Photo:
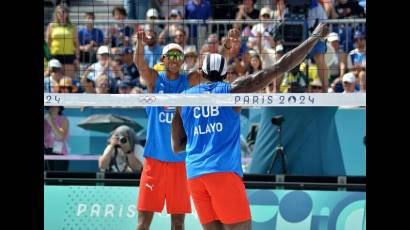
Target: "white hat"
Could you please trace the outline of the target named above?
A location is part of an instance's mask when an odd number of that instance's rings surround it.
[[[60,60],[55,59],[51,59],[48,64],[49,68],[53,68],[51,67],[57,68],[61,68],[62,66],[60,62],[58,61]]]
[[[146,14],[146,16],[147,18],[154,17],[158,18],[159,17],[159,13],[158,12],[155,8],[152,8],[148,10]]]
[[[203,72],[204,72],[207,74],[212,71],[218,71],[218,73],[222,76],[226,74],[227,72],[227,62],[225,58],[221,55],[216,53],[207,54],[203,62],[202,68]]]
[[[181,16],[181,14],[178,9],[172,9],[170,12],[169,16],[170,14],[170,16],[173,15]]]
[[[108,54],[110,53],[109,50],[108,46],[100,46],[98,49],[97,54],[99,55],[104,54]]]
[[[184,55],[191,54],[189,53],[197,54],[196,46],[192,45],[188,46],[186,46],[184,50]]]
[[[272,17],[272,10],[268,7],[263,7],[260,11],[260,16],[267,14],[271,16],[269,17]]]
[[[170,50],[177,50],[181,52],[182,53],[184,53],[183,48],[179,45],[175,43],[171,43],[163,47],[162,54],[163,55],[167,54]]]
[[[339,41],[339,35],[337,33],[333,32],[331,33],[329,33],[327,37],[327,41],[331,42],[335,41]]]
[[[355,83],[356,81],[355,75],[352,73],[348,73],[344,74],[344,75],[342,79],[343,82]]]

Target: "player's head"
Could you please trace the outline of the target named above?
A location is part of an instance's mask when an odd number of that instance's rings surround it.
[[[207,55],[203,61],[202,69],[204,78],[205,78],[212,82],[221,81],[222,81],[226,78],[227,74],[227,62],[225,58],[221,55],[216,53],[210,53],[212,54],[207,54]]]
[[[163,60],[166,70],[171,72],[174,73],[179,73],[181,65],[183,64],[184,58],[183,50],[181,46],[175,43],[170,43],[163,48],[162,55]]]

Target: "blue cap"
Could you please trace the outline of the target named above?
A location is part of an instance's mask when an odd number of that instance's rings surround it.
[[[363,38],[365,38],[365,34],[359,30],[357,30],[354,35],[354,39]]]
[[[123,49],[122,47],[121,53],[122,55],[127,54],[133,54],[133,52],[132,48],[128,47],[124,47]]]

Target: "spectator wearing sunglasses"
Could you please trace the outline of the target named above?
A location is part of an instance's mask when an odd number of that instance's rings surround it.
[[[322,84],[320,80],[321,79],[317,79],[313,80],[309,85],[308,90],[309,93],[322,93]]]
[[[170,20],[174,20],[177,22],[170,22],[166,24],[164,28],[159,35],[158,40],[161,45],[167,44],[173,42],[178,44],[183,47],[185,47],[187,41],[189,29],[188,27],[183,25],[182,17],[180,11],[176,9],[172,9],[170,14],[169,17]]]
[[[74,93],[78,92],[78,87],[74,84],[73,80],[69,77],[65,76],[66,77],[61,78],[57,87],[58,87],[58,92],[61,93]]]

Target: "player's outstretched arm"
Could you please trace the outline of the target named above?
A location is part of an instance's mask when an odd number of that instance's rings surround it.
[[[245,76],[237,79],[231,85],[231,93],[252,93],[262,89],[268,85],[275,78],[279,76],[292,69],[304,60],[306,56],[316,44],[320,39],[326,37],[328,33],[328,29],[326,25],[321,22],[316,28],[310,37],[297,47],[292,50],[288,52],[276,63],[272,66],[258,72],[254,74]]]

